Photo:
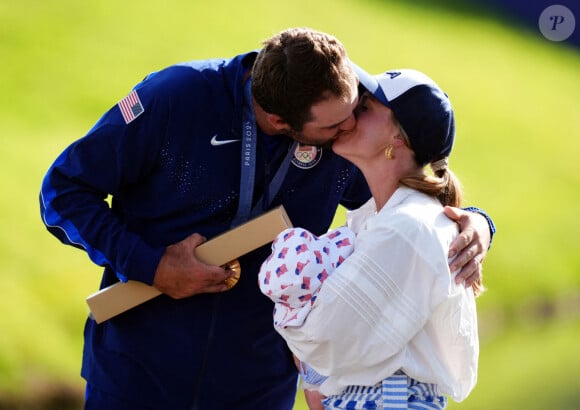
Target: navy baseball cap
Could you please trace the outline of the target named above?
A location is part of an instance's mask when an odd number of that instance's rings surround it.
[[[437,85],[433,80],[423,73],[412,69],[404,69],[390,70],[375,76],[369,74],[352,62],[352,66],[359,78],[360,84],[382,103],[393,111],[400,124],[408,136],[418,164],[423,166],[429,163],[448,157],[452,149],[455,133],[454,113],[448,97]]]

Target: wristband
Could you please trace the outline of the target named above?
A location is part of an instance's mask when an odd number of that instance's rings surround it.
[[[475,207],[465,207],[467,208],[462,208],[463,210],[477,213],[483,216],[487,221],[489,226],[490,232],[490,243],[488,249],[488,251],[491,247],[494,235],[496,232],[496,228],[494,223],[490,216],[483,210],[479,208]]]

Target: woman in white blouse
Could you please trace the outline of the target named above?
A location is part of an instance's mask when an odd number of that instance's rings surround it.
[[[308,315],[300,326],[276,327],[298,359],[323,376],[316,387],[324,398],[325,409],[376,408],[445,408],[447,395],[456,401],[464,400],[476,385],[479,348],[475,298],[483,289],[480,281],[469,287],[455,284],[453,272],[449,272],[447,252],[457,233],[457,225],[443,214],[443,205],[460,206],[461,188],[447,165],[455,134],[454,114],[446,94],[425,74],[412,70],[394,70],[372,77],[360,69],[361,85],[368,90],[361,96],[356,129],[351,133],[344,133],[334,142],[333,150],[359,167],[369,184],[373,197],[367,204],[347,215],[348,226],[356,233],[354,252],[325,280]]]

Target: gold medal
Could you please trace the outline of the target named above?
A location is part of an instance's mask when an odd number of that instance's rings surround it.
[[[234,276],[230,277],[224,281],[228,289],[228,290],[235,286],[237,283],[240,277],[241,271],[241,266],[238,260],[236,259],[225,264],[225,268],[228,270],[231,270],[235,272]]]

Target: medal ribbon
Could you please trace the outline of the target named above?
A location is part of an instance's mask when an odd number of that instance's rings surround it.
[[[257,142],[257,126],[252,102],[251,87],[251,79],[248,79],[244,86],[244,102],[242,116],[241,170],[239,201],[237,213],[231,225],[232,228],[239,225],[252,217],[257,216],[267,209],[281,186],[288,170],[293,154],[297,145],[296,141],[292,144],[283,161],[272,180],[267,186],[266,195],[261,197],[254,208],[252,210],[252,205],[255,181],[255,177]]]

